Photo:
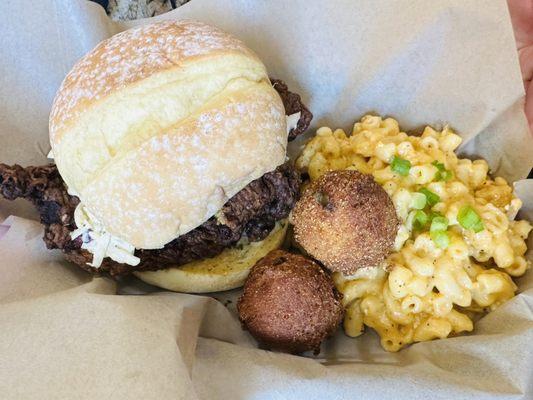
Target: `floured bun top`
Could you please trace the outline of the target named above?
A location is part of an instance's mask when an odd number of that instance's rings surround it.
[[[287,134],[285,113],[280,97],[271,85],[264,64],[241,41],[213,27],[194,21],[166,21],[125,31],[104,41],[78,62],[64,80],[56,96],[50,117],[50,139],[56,164],[71,193],[76,194],[89,214],[111,235],[140,249],[158,248],[201,224],[217,212],[228,199],[253,180],[274,169],[285,161]]]

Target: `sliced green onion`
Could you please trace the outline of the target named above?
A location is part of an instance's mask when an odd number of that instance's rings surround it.
[[[436,216],[431,220],[430,232],[439,231],[446,231],[449,223],[447,218],[442,216]]]
[[[434,218],[439,217],[443,217],[445,216],[441,213],[437,211],[431,211],[429,215],[429,218],[431,222]]]
[[[450,240],[448,233],[446,231],[442,231],[438,230],[439,231],[434,231],[430,232],[430,236],[433,241],[438,248],[443,249],[447,248],[449,246]]]
[[[477,233],[480,232],[484,230],[484,225],[482,221],[477,222],[472,228],[476,234]]]
[[[434,178],[438,181],[449,181],[453,176],[453,175],[452,171],[446,169],[444,164],[437,161],[435,161],[431,164],[434,165],[438,170],[436,174]]]
[[[446,172],[441,172],[438,180],[444,181],[448,181],[452,179],[453,177],[453,172],[449,170],[444,171]]]
[[[412,193],[411,202],[410,206],[412,208],[420,210],[424,208],[426,204],[426,197],[424,194],[420,193]]]
[[[473,229],[476,233],[481,231],[485,228],[483,222],[479,216],[476,212],[470,205],[467,205],[462,207],[459,211],[457,219],[459,223],[463,228],[468,229]]]
[[[422,188],[418,191],[426,196],[427,204],[429,204],[429,206],[432,206],[436,204],[440,201],[440,195],[439,197],[436,193],[432,192],[426,188]]]
[[[429,220],[428,216],[425,212],[421,210],[417,210],[413,215],[413,220],[412,224],[414,229],[421,229],[427,224]]]
[[[443,163],[439,163],[436,159],[432,164],[433,165],[437,168],[439,172],[442,172],[446,170],[446,169]]]
[[[407,176],[411,167],[411,165],[410,161],[401,158],[396,156],[394,156],[391,163],[391,170],[395,172],[402,176]]]

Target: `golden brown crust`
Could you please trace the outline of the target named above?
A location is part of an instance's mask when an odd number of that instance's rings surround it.
[[[335,332],[343,316],[343,308],[340,301],[342,296],[337,292],[330,277],[317,263],[303,256],[277,250],[270,253],[253,267],[245,284],[243,293],[237,304],[240,319],[246,329],[260,342],[273,349],[295,353],[313,350],[318,353],[321,342]]]
[[[294,225],[295,240],[312,256],[321,262],[332,271],[337,271],[350,275],[360,268],[378,266],[389,253],[396,237],[399,222],[391,199],[381,186],[374,181],[372,176],[349,170],[328,172],[312,183],[305,191],[293,210],[291,221]]]

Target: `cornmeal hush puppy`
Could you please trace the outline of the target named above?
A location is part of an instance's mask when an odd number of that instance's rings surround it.
[[[324,264],[328,269],[350,275],[360,268],[378,266],[391,251],[397,233],[399,222],[391,199],[382,187],[373,180],[372,176],[351,170],[340,170],[328,172],[308,186],[293,210],[291,221],[294,225],[294,236],[297,243],[309,254]]]
[[[341,302],[342,297],[336,289],[330,276],[315,262],[303,256],[280,250],[271,252],[253,267],[244,287],[244,291],[237,304],[240,319],[244,327],[261,343],[272,349],[295,353],[312,350],[319,353],[321,342],[333,334],[342,320],[344,312]]]

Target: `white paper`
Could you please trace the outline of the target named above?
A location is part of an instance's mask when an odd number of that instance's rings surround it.
[[[533,276],[531,272],[518,283],[523,293],[477,323],[473,335],[417,344],[394,354],[383,351],[372,331],[354,340],[340,332],[323,346],[323,352],[315,359],[261,351],[247,333],[241,330],[234,311],[238,291],[214,295],[222,304],[207,297],[157,292],[132,278],[117,284],[107,279],[91,278],[62,260],[61,253],[44,249],[39,223],[12,217],[5,222],[11,228],[0,241],[0,395],[2,399],[114,398],[201,399],[413,399],[532,398]],[[487,158],[495,172],[512,181],[526,176],[533,163],[533,145],[522,110],[524,93],[509,19],[505,1],[454,0],[298,1],[195,0],[162,18],[194,18],[216,25],[238,36],[261,56],[273,77],[285,80],[292,90],[301,94],[314,114],[313,127],[324,125],[347,128],[368,110],[396,117],[404,128],[415,129],[427,124],[451,124],[465,139],[464,153]],[[111,23],[97,4],[79,0],[33,2],[22,7],[10,0],[0,3],[0,99],[0,162],[28,164],[46,163],[48,113],[55,90],[74,62],[103,38],[130,25],[149,22]],[[0,202],[0,221],[9,214],[28,215],[28,207]],[[519,182],[516,191],[531,198],[530,182]],[[117,289],[122,294],[150,293],[142,296],[116,296]],[[525,208],[533,211],[533,199],[527,198]]]

